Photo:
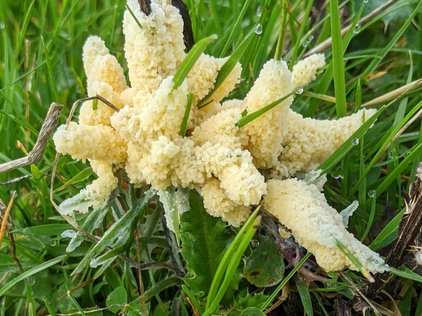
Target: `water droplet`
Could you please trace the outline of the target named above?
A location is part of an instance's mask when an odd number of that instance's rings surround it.
[[[345,178],[341,175],[337,175],[333,176],[334,179],[339,180]]]
[[[304,88],[299,88],[296,90],[296,94],[302,94],[304,90],[302,89]]]
[[[97,268],[99,265],[98,261],[96,261],[98,260],[94,258],[92,259],[91,259],[90,263],[90,267],[95,268]]]
[[[352,141],[352,145],[355,146],[359,145],[359,139],[358,138],[354,138]]]
[[[366,4],[370,1],[368,0],[363,0],[363,3]]]
[[[354,33],[357,34],[360,32],[360,25],[358,24],[355,25]]]
[[[376,191],[375,190],[371,190],[368,192],[368,196],[371,198],[374,198],[376,195]]]
[[[0,22],[0,30],[4,29],[5,28],[5,24]]]
[[[263,33],[263,26],[260,24],[258,24],[255,29],[255,34],[260,35]]]
[[[251,242],[252,247],[256,247],[259,246],[259,240],[255,239],[252,239]]]
[[[311,35],[310,36],[302,41],[302,46],[306,48],[312,41],[314,37]]]

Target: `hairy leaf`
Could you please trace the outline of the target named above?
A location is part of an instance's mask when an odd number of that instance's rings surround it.
[[[184,280],[194,294],[203,296],[207,293],[229,238],[225,228],[225,224],[219,219],[211,216],[205,211],[201,196],[195,192],[189,192],[190,211],[183,214],[181,218],[180,235],[182,246],[182,250],[181,254],[186,263],[188,274]]]

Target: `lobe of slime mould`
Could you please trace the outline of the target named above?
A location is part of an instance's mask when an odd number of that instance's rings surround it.
[[[287,130],[289,108],[294,98],[289,97],[276,107],[250,123],[240,129],[244,147],[250,151],[254,158],[254,162],[257,168],[270,168],[276,165],[278,156],[282,150],[281,141]],[[287,95],[292,92],[291,73],[287,68],[287,64],[283,61],[270,60],[265,64],[253,86],[243,102],[243,106],[250,113],[255,111],[270,103]]]
[[[178,9],[164,1],[151,0],[151,12],[148,16],[141,10],[137,0],[128,0],[127,3],[138,21],[136,21],[128,10],[125,11],[123,23],[123,31],[125,35],[125,54],[128,66],[131,86],[139,91],[143,91],[150,93],[157,89],[163,79],[174,74],[176,70],[186,55],[184,51],[185,47],[183,39],[183,20]],[[138,26],[138,22],[143,26]]]
[[[342,217],[335,209],[329,206],[324,196],[315,185],[311,184],[293,178],[285,180],[271,180],[267,182],[268,193],[264,198],[264,206],[266,210],[272,214],[279,220],[281,224],[290,229],[297,242],[313,253],[319,265],[327,271],[337,271],[348,267],[353,269],[357,269],[340,250],[336,246],[337,240],[341,241],[353,254],[366,269],[371,272],[382,272],[386,269],[383,259],[377,254],[361,243],[350,233],[344,228]]]

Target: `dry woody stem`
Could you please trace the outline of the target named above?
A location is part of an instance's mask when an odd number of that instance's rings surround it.
[[[0,173],[12,170],[18,168],[33,164],[41,160],[43,154],[47,143],[51,135],[55,129],[59,120],[63,105],[58,104],[53,102],[50,107],[44,122],[42,126],[36,142],[33,148],[27,156],[6,163],[0,164]]]

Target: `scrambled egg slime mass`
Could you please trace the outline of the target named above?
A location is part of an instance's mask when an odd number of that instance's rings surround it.
[[[70,214],[75,211],[86,212],[90,209],[104,206],[118,183],[113,171],[124,168],[131,182],[136,185],[148,184],[161,192],[172,186],[195,189],[203,196],[205,209],[212,215],[220,217],[233,226],[239,226],[248,218],[251,206],[259,203],[264,196],[266,209],[277,217],[282,224],[291,229],[297,241],[312,251],[323,268],[330,271],[353,266],[335,246],[335,238],[349,246],[369,271],[383,271],[382,259],[356,240],[342,225],[340,215],[327,204],[322,194],[313,186],[290,178],[314,169],[348,138],[375,111],[366,109],[344,119],[321,121],[305,118],[289,109],[295,97],[290,96],[273,109],[240,129],[236,124],[244,112],[250,113],[309,84],[325,64],[324,55],[315,55],[298,62],[291,72],[283,60],[269,60],[263,67],[252,88],[243,100],[223,100],[240,83],[241,65],[237,64],[219,87],[214,91],[205,107],[198,108],[198,103],[213,90],[217,75],[227,58],[217,58],[203,54],[198,60],[182,85],[174,89],[173,76],[186,55],[183,39],[183,20],[177,9],[165,1],[152,0],[150,16],[140,10],[137,0],[128,0],[127,3],[137,20],[127,10],[124,15],[125,55],[129,72],[129,84],[126,80],[123,69],[99,37],[90,36],[83,47],[83,59],[87,80],[88,96],[100,95],[119,108],[118,113],[101,102],[86,102],[80,109],[79,122],[61,126],[53,136],[57,151],[83,161],[88,160],[98,178],[77,195],[62,202],[60,209],[61,214]],[[193,104],[188,123],[189,133],[185,138],[179,135],[189,93],[193,94]]]

